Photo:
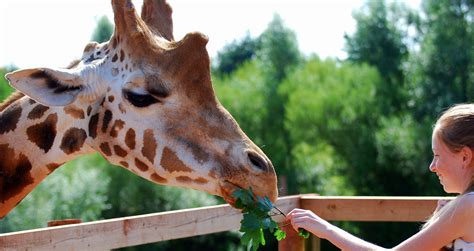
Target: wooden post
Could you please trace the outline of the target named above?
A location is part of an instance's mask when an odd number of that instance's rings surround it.
[[[304,251],[305,249],[305,240],[304,238],[299,236],[298,233],[292,228],[291,224],[283,227],[282,226],[282,230],[286,232],[286,238],[278,242],[278,250],[281,251]]]
[[[319,237],[312,235],[311,234],[310,239],[311,251],[320,251],[321,249],[321,239]]]

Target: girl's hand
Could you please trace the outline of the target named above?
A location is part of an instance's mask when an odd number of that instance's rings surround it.
[[[299,228],[305,229],[317,236],[321,238],[325,238],[331,225],[331,224],[321,218],[315,214],[312,211],[295,208],[291,212],[287,214],[287,221],[288,219],[297,233]]]

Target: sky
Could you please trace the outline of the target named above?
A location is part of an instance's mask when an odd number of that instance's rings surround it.
[[[306,56],[315,53],[323,58],[332,57],[343,59],[347,56],[344,50],[344,34],[353,34],[357,26],[352,16],[353,10],[363,6],[364,0],[221,0],[168,0],[173,9],[174,33],[175,40],[180,40],[187,32],[200,31],[209,37],[207,48],[211,57],[215,57],[218,51],[230,42],[243,37],[248,33],[253,37],[261,35],[276,12],[282,17],[287,27],[295,31],[300,49]],[[0,66],[13,65],[21,68],[40,67],[59,67],[68,65],[71,61],[80,57],[85,46],[90,40],[99,18],[105,14],[113,22],[113,15],[110,0],[1,0],[0,5]],[[406,0],[410,6],[417,7],[420,0]],[[135,7],[140,13],[142,0],[134,0]]]

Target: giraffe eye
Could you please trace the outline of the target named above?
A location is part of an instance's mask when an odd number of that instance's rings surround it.
[[[140,94],[134,93],[130,91],[124,91],[124,97],[133,105],[140,108],[146,107],[155,103],[161,102],[155,98],[151,95],[145,94]]]

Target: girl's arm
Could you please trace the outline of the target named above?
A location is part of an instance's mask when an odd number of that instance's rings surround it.
[[[321,238],[326,239],[342,250],[386,250],[383,248],[363,240],[337,227],[322,219],[311,211],[307,210],[298,209],[294,209],[287,215],[287,219],[289,219],[294,229],[297,231],[298,228],[303,228],[307,230],[317,236]]]
[[[395,250],[438,250],[454,240],[465,236],[470,231],[474,230],[474,224],[472,220],[474,216],[474,196],[463,196],[457,203],[428,226],[416,234],[392,249]],[[294,209],[288,214],[288,218],[295,229],[304,228],[319,237],[328,240],[342,250],[387,250],[383,248],[365,241],[333,225],[322,219],[311,211],[299,209]]]

